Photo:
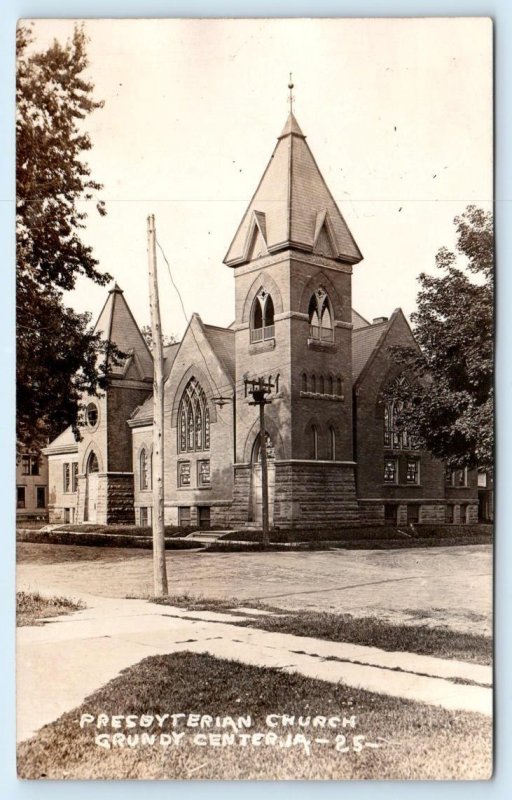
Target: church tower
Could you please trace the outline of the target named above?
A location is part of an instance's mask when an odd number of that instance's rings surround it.
[[[357,519],[352,440],[351,267],[363,258],[321,174],[292,109],[263,176],[235,234],[223,263],[234,270],[236,303],[236,455],[233,524],[261,524],[261,470],[259,462],[259,427],[257,410],[245,395],[244,380],[262,377],[276,384],[265,411],[269,465],[269,490],[270,522],[275,526],[328,525]]]
[[[116,346],[124,357],[117,362],[111,361],[108,372],[108,387],[101,397],[83,397],[84,423],[81,429],[82,438],[78,445],[76,521],[94,523],[134,523],[134,497],[131,432],[127,422],[134,410],[144,402],[151,393],[153,381],[153,363],[151,354],[126,301],[122,291],[116,283],[109,293],[94,329],[102,341]]]

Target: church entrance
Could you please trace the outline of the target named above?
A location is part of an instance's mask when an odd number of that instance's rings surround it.
[[[253,447],[252,456],[251,504],[250,502],[251,519],[254,524],[258,526],[262,526],[262,489],[261,456],[260,437],[258,433]],[[269,514],[269,527],[273,527],[274,509],[275,479],[275,450],[274,445],[267,431],[266,434],[267,460],[268,488]]]
[[[97,523],[97,508],[98,486],[98,474],[99,470],[98,459],[94,452],[90,452],[86,467],[86,480],[85,495],[84,518],[84,522]]]

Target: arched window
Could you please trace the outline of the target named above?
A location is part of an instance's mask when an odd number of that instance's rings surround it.
[[[91,452],[88,458],[86,470],[87,473],[95,473],[99,472],[99,465],[97,457],[95,453]]]
[[[311,455],[310,457],[315,460],[318,459],[318,429],[316,425],[311,426],[310,434],[311,440],[310,438]]]
[[[307,377],[306,373],[302,373],[301,380],[302,378],[302,392],[307,392],[308,390],[308,386]]]
[[[320,286],[311,297],[308,310],[310,329],[310,338],[331,343],[334,339],[333,322],[333,317],[331,305],[329,298],[325,290]]]
[[[417,449],[417,445],[414,439],[405,430],[401,429],[400,422],[400,414],[403,408],[403,401],[398,397],[393,397],[387,400],[384,406],[384,447],[391,449]],[[398,395],[402,389],[408,384],[407,378],[400,375],[392,384],[389,390],[391,394],[396,391]]]
[[[336,433],[334,427],[330,426],[329,429],[329,456],[330,460],[336,460]]]
[[[207,400],[203,389],[195,378],[191,378],[184,390],[180,403],[178,414],[178,446],[180,452],[188,452],[210,450],[210,415]]]
[[[342,379],[338,377],[336,381],[336,394],[341,397],[343,393],[342,390]]]
[[[274,461],[276,456],[275,455],[275,447],[273,442],[268,431],[265,431],[266,453],[268,461]],[[252,458],[253,463],[261,463],[261,445],[260,434],[258,434],[253,445]]]
[[[145,447],[141,451],[139,459],[140,475],[140,490],[146,490],[150,488],[149,473],[149,461],[147,452]]]
[[[274,304],[271,296],[265,289],[261,288],[254,299],[251,311],[250,338],[251,343],[271,339],[275,337],[274,313]]]
[[[312,393],[316,393],[317,389],[316,375],[315,377],[314,373],[312,376],[311,374],[311,391]]]
[[[325,394],[325,382],[323,374],[319,379],[319,391],[321,395]]]

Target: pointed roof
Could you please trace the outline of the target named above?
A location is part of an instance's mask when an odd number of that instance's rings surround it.
[[[253,257],[274,253],[291,247],[308,252],[314,252],[342,262],[357,263],[362,259],[362,255],[343,217],[322,176],[304,135],[294,115],[291,111],[266,169],[244,215],[224,260],[227,265],[234,267],[247,262]]]
[[[127,357],[124,362],[113,367],[111,371],[114,376],[143,380],[152,379],[153,373],[153,363],[151,354],[129,307],[119,286],[116,282],[114,287],[110,290],[106,301],[95,325],[94,331],[101,334],[101,339],[115,344],[121,352],[125,353]]]

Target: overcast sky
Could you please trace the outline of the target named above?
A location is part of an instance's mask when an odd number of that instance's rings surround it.
[[[95,84],[95,96],[106,104],[86,121],[94,146],[88,157],[95,179],[103,183],[108,215],[101,219],[92,206],[84,239],[92,245],[101,267],[117,279],[140,325],[149,322],[146,240],[146,215],[155,213],[158,237],[170,261],[188,315],[197,310],[205,322],[228,326],[234,319],[234,272],[221,263],[246,207],[265,168],[287,115],[288,73],[293,72],[296,115],[319,166],[365,258],[354,267],[353,306],[368,318],[389,314],[400,305],[408,316],[415,306],[418,273],[433,270],[436,250],[443,245],[454,246],[453,217],[471,203],[489,208],[492,197],[492,32],[490,20],[453,18],[402,20],[98,20],[84,23],[89,37],[90,76]],[[158,263],[164,332],[181,335],[186,321],[162,260]],[[98,315],[107,290],[81,280],[66,298],[71,306]],[[72,31],[72,21],[42,20],[35,22],[37,45],[46,46],[54,36],[64,40]]]

